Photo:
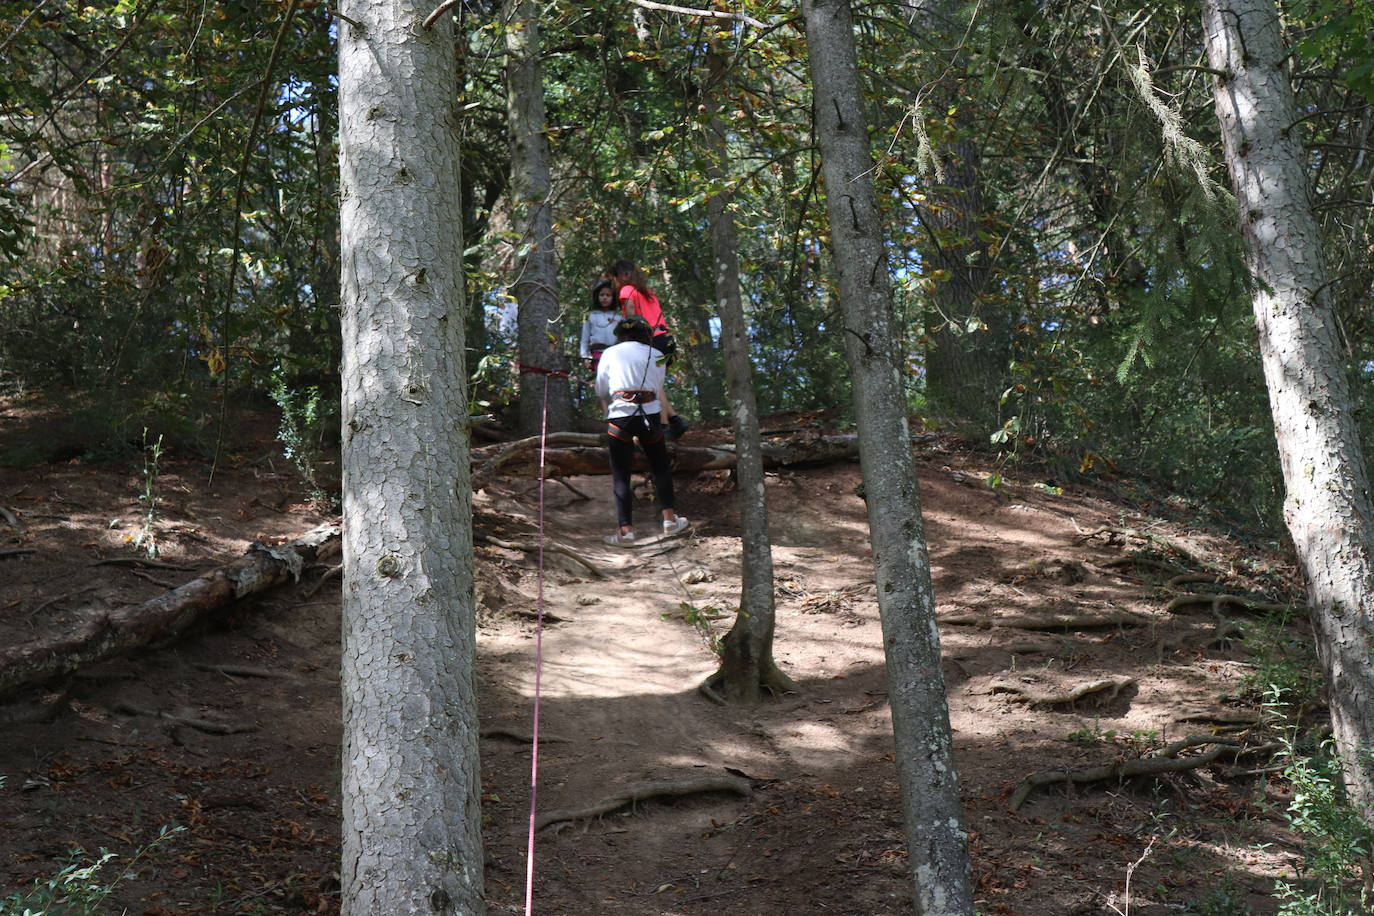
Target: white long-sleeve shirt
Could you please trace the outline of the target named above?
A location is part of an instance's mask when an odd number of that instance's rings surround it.
[[[667,369],[659,362],[664,358],[661,352],[647,345],[634,341],[624,341],[603,351],[597,372],[596,389],[598,396],[608,403],[607,419],[634,415],[641,407],[646,414],[661,412],[661,405],[657,397],[642,405],[611,397],[616,391],[660,391],[664,383]]]
[[[619,311],[614,309],[601,310],[597,309],[591,311],[582,326],[580,346],[580,354],[583,359],[591,358],[591,344],[598,343],[608,347],[616,343],[614,328],[621,318]]]

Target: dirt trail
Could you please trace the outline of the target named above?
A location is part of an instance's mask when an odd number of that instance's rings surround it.
[[[777,659],[801,691],[752,708],[715,707],[695,691],[717,665],[703,632],[683,619],[684,606],[726,614],[710,624],[723,634],[738,592],[739,535],[734,493],[719,475],[679,480],[679,510],[694,521],[691,536],[627,551],[600,543],[612,524],[608,479],[582,478],[547,490],[547,533],[608,573],[602,581],[559,554],[547,554],[546,610],[561,619],[545,629],[539,810],[584,807],[639,782],[739,773],[752,781],[750,798],[721,793],[660,800],[539,832],[536,853],[536,912],[574,916],[833,913],[872,916],[910,912],[909,880],[891,744],[881,641],[857,466],[846,464],[768,475],[778,601]],[[1285,839],[1273,817],[1275,790],[1265,777],[1224,780],[1212,772],[1037,792],[1017,814],[1006,810],[1009,791],[1030,771],[1083,767],[1131,756],[1210,725],[1184,721],[1186,712],[1244,714],[1217,699],[1238,690],[1246,660],[1206,612],[1169,614],[1158,571],[1107,566],[1125,547],[1079,537],[1104,524],[1154,525],[1227,563],[1233,546],[1146,519],[1102,498],[1056,494],[1028,479],[990,488],[976,458],[950,445],[924,448],[919,470],[940,615],[973,623],[940,626],[980,911],[1031,916],[1110,912],[1122,906],[1127,867],[1158,839],[1135,874],[1130,913],[1151,916],[1230,894],[1258,915],[1276,911],[1265,890],[1292,862],[1282,846],[1255,850],[1254,843]],[[73,684],[69,708],[56,721],[9,727],[0,758],[0,886],[51,874],[68,845],[131,851],[167,822],[187,826],[114,899],[139,914],[332,912],[337,908],[338,583],[308,594],[320,568],[300,584],[243,607],[179,644],[94,669]],[[0,635],[10,639],[73,614],[143,598],[192,572],[135,577],[128,570],[95,566],[77,583],[72,569],[115,551],[139,512],[137,475],[103,467],[60,466],[5,473],[0,502],[21,514],[34,555],[0,561]],[[514,736],[531,728],[536,573],[532,553],[485,545],[479,552],[479,702],[488,736],[482,741],[488,896],[494,913],[523,910],[530,745]],[[195,465],[165,469],[164,543],[170,558],[202,566],[239,554],[253,537],[298,535],[320,518],[292,498],[290,476],[245,463],[226,471],[214,494],[199,492]],[[507,542],[530,540],[538,501],[529,481],[505,481],[478,495],[478,518]],[[996,625],[1012,615],[1132,613],[1144,624],[1034,629]],[[118,712],[124,703],[251,725],[249,733],[219,736]],[[1126,679],[1115,688],[1064,704],[1027,703],[1028,697],[1108,678]],[[204,665],[247,664],[289,676],[276,679],[230,676]],[[80,583],[94,589],[45,607]]]

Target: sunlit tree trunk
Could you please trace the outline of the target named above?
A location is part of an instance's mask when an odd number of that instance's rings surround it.
[[[1294,128],[1300,123],[1284,64],[1288,57],[1274,0],[1204,0],[1204,29],[1210,65],[1215,71],[1215,102],[1252,276],[1254,313],[1286,489],[1285,518],[1308,584],[1309,601],[1328,692],[1334,737],[1343,759],[1346,784],[1357,809],[1374,822],[1374,532],[1369,483],[1341,349],[1320,233],[1313,213],[1306,158]]]
[[[508,121],[511,158],[511,200],[518,240],[513,266],[512,287],[518,306],[518,350],[521,366],[564,372],[568,369],[558,324],[557,270],[553,231],[550,152],[546,129],[540,31],[539,6],[531,0],[503,0],[503,19],[506,24]],[[548,430],[565,431],[571,426],[571,404],[568,377],[521,371],[519,401],[519,426],[526,435],[539,434],[548,383]]]
[[[475,632],[463,334],[463,284],[456,96],[452,30],[445,19],[430,31],[420,25],[434,4],[399,0],[347,0],[339,18],[344,500],[342,846],[342,914],[484,914],[477,725],[474,683]]]
[[[737,239],[729,191],[720,191],[708,199],[716,293],[737,459],[736,471],[743,544],[741,597],[734,625],[724,639],[722,666],[704,685],[712,694],[743,703],[759,702],[765,689],[775,694],[796,689],[792,681],[776,667],[772,652],[775,616],[774,582],[758,411],[753,386],[748,333],[741,296]],[[709,156],[706,175],[713,183],[727,180],[728,152],[726,130],[711,101],[712,109],[706,133]],[[724,57],[716,51],[710,55],[710,84],[718,92],[724,73]]]
[[[864,101],[858,78],[852,17],[847,0],[803,0],[817,143],[820,150],[847,360],[850,368],[886,658],[891,709],[917,913],[927,916],[971,916],[973,909],[966,835],[963,829],[930,572],[902,382],[899,375],[890,278],[876,202]]]

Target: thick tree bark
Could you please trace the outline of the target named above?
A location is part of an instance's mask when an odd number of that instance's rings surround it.
[[[708,199],[716,294],[737,460],[738,496],[743,541],[741,597],[734,624],[724,638],[722,665],[704,685],[723,699],[745,703],[758,703],[765,689],[778,694],[796,689],[794,683],[777,668],[772,652],[775,617],[774,582],[758,412],[753,386],[748,333],[741,296],[737,240],[729,192],[720,192]],[[709,160],[706,176],[715,183],[727,180],[728,149],[725,128],[713,104],[706,134]],[[710,54],[710,83],[718,93],[724,77],[725,59],[718,51]]]
[[[864,100],[859,83],[852,16],[847,0],[803,0],[817,142],[821,155],[847,359],[851,374],[885,652],[894,732],[917,913],[927,916],[971,916],[973,910],[967,837],[963,829],[933,595],[903,388],[898,371],[890,280],[873,183]]]
[[[298,576],[303,564],[326,558],[338,549],[338,528],[320,528],[287,545],[267,548],[256,543],[241,560],[201,576],[149,601],[93,616],[72,630],[0,649],[0,697],[24,686],[35,684],[135,650],[185,631],[189,626],[238,599],[265,590]]]
[[[1281,35],[1278,10],[1273,0],[1204,0],[1204,27],[1210,65],[1215,71],[1215,102],[1253,282],[1252,302],[1286,489],[1285,518],[1308,584],[1309,601],[1329,697],[1333,729],[1351,799],[1367,819],[1374,823],[1374,560],[1374,510],[1339,338],[1320,233],[1314,214],[1304,152],[1293,128],[1300,123],[1284,64],[1288,54]]]
[[[521,366],[564,372],[568,369],[558,326],[557,271],[553,229],[550,152],[546,130],[539,13],[534,0],[504,0],[502,17],[506,24],[508,117],[511,169],[510,191],[513,214],[519,239],[513,266],[513,291],[518,307],[518,350]],[[519,390],[519,427],[526,436],[537,433],[542,425],[547,383],[548,430],[561,431],[571,428],[571,398],[567,377],[521,371]]]
[[[346,0],[339,27],[343,367],[344,566],[343,599],[342,914],[484,914],[479,798],[478,729],[474,684],[475,626],[463,336],[464,314],[456,86],[452,28],[446,16],[430,31],[420,25],[434,5],[406,0]]]
[[[952,0],[937,0],[914,6],[911,12],[928,42],[953,51],[926,54],[931,63],[929,105],[937,122],[951,122],[946,134],[933,138],[939,174],[927,174],[923,183],[926,203],[919,211],[928,242],[922,251],[927,270],[942,272],[942,278],[934,283],[925,325],[932,330],[925,357],[927,393],[934,407],[954,420],[970,424],[978,434],[989,434],[1000,424],[998,399],[1006,386],[1012,339],[1010,315],[984,302],[989,287],[991,263],[986,240],[978,234],[986,229],[986,208],[982,187],[981,158],[967,111],[972,101],[964,96],[963,49],[958,45],[967,28],[966,16]]]

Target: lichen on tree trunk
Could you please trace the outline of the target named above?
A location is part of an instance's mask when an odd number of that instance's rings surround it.
[[[1309,601],[1330,704],[1333,732],[1342,759],[1346,786],[1357,809],[1374,824],[1374,556],[1374,507],[1343,359],[1320,230],[1313,212],[1306,156],[1294,127],[1300,122],[1285,65],[1289,55],[1281,35],[1278,9],[1273,0],[1205,0],[1202,13],[1209,60],[1214,72],[1215,103],[1252,278],[1252,303],[1286,489],[1285,518],[1308,584]]]
[[[342,763],[342,912],[347,916],[366,914],[479,914],[485,912],[479,802],[478,731],[474,685],[475,633],[463,326],[463,280],[455,69],[452,28],[445,18],[431,31],[420,26],[433,4],[355,0],[345,4],[339,23],[341,190],[344,559],[342,677],[344,720]]]

